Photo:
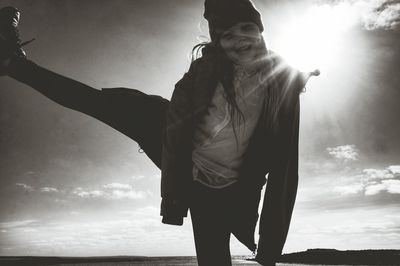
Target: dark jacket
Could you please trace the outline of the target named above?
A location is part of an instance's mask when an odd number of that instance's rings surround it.
[[[251,138],[240,173],[240,180],[244,201],[236,227],[233,232],[237,238],[251,250],[255,251],[254,236],[255,227],[258,219],[258,210],[261,189],[268,179],[260,220],[259,239],[256,258],[259,262],[273,260],[281,255],[288,231],[296,195],[298,180],[298,145],[299,123],[299,95],[304,86],[304,82],[301,73],[291,68],[275,54],[270,52],[262,69],[270,74],[263,85],[269,91],[270,99],[264,99],[263,110],[254,133]],[[189,207],[193,165],[191,155],[193,149],[192,138],[195,124],[206,113],[218,81],[212,57],[203,56],[192,63],[190,69],[176,85],[166,115],[166,125],[163,131],[161,165],[162,174],[161,179],[161,214],[163,218],[163,223],[181,225]]]

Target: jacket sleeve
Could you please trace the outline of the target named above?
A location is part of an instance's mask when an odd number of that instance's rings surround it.
[[[188,186],[190,179],[192,160],[191,161],[192,120],[192,89],[195,76],[195,69],[196,61],[191,64],[190,69],[176,85],[166,114],[166,126],[163,132],[161,174],[161,194],[162,200],[160,213],[163,217],[162,223],[178,225],[183,225],[183,217],[187,216],[188,205],[184,194],[188,192]]]
[[[298,148],[299,130],[300,102],[299,95],[305,85],[302,79],[302,73],[286,65],[276,76],[276,83],[277,89],[283,93],[281,105],[278,114],[279,125],[274,135],[273,160],[268,176],[267,185],[260,220],[259,234],[260,235],[256,260],[261,263],[267,263],[270,261],[275,261],[281,255],[288,232],[297,192],[298,182]]]

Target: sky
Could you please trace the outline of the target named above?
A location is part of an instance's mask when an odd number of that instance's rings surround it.
[[[263,34],[268,47],[280,54],[292,65],[304,71],[320,68],[322,75],[309,81],[305,93],[301,94],[299,189],[284,253],[306,250],[310,248],[362,249],[394,249],[400,247],[400,129],[399,117],[400,79],[398,74],[400,66],[400,3],[396,1],[375,0],[327,1],[322,0],[280,1],[254,0],[262,15],[265,30]],[[160,196],[160,170],[143,154],[138,152],[137,143],[93,118],[57,105],[27,86],[7,77],[0,77],[0,255],[85,256],[108,255],[138,255],[155,256],[196,255],[190,217],[180,227],[162,224],[159,214]],[[0,6],[14,5],[22,11],[20,27],[22,40],[37,39],[26,48],[29,58],[42,66],[97,88],[128,87],[170,98],[175,84],[189,68],[191,47],[208,37],[207,22],[202,18],[204,1],[190,0],[45,1],[1,0]],[[232,236],[231,245],[232,254],[251,254]]]

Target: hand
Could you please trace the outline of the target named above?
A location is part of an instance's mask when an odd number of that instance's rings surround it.
[[[319,69],[315,69],[314,71],[310,72],[309,76],[310,74],[310,78],[312,76],[319,76],[321,73]]]
[[[310,72],[301,72],[300,75],[301,89],[302,87],[301,92],[305,92],[306,91],[306,87],[305,87],[307,83],[310,78],[310,77],[315,76],[319,76],[321,73],[319,69],[315,69],[314,71]]]
[[[314,71],[308,72],[302,72],[302,76],[304,84],[305,85],[312,76],[319,76],[321,73],[319,69],[315,69]]]

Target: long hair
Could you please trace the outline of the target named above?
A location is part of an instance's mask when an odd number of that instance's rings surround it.
[[[193,47],[192,52],[192,62],[196,59],[207,54],[211,54],[211,56],[216,57],[211,61],[216,64],[215,68],[217,72],[217,76],[218,80],[223,86],[225,94],[225,99],[227,100],[234,134],[237,146],[238,148],[238,135],[236,126],[240,126],[242,122],[245,125],[245,118],[243,113],[240,109],[237,103],[236,98],[236,94],[234,84],[234,64],[227,56],[217,40],[212,42],[203,42],[198,44]],[[264,39],[262,37],[261,41],[260,54],[266,54],[267,51]]]

